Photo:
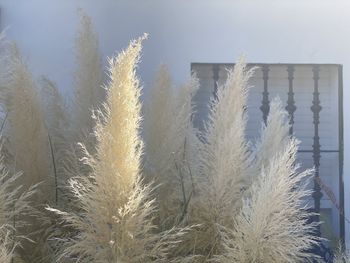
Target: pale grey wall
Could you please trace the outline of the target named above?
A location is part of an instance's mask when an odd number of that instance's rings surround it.
[[[176,82],[182,82],[189,76],[190,62],[232,62],[242,53],[246,54],[249,62],[324,63],[339,63],[344,65],[345,170],[346,198],[350,199],[350,92],[349,88],[350,74],[350,2],[345,0],[191,0],[30,0],[0,0],[2,28],[9,27],[7,35],[16,41],[27,59],[35,75],[45,74],[57,82],[63,91],[71,90],[72,74],[74,67],[74,60],[72,54],[74,32],[77,26],[76,8],[81,7],[92,17],[100,37],[101,50],[105,56],[112,55],[114,51],[126,46],[129,40],[146,32],[150,33],[150,38],[145,44],[143,61],[140,67],[140,72],[146,87],[150,84],[155,68],[162,62],[169,65]],[[350,226],[346,225],[347,240],[350,244]],[[350,200],[346,204],[347,217],[350,217]]]

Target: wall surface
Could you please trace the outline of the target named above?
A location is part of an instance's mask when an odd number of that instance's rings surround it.
[[[284,63],[338,63],[344,65],[344,92],[345,162],[344,176],[345,180],[346,216],[350,219],[350,32],[350,2],[346,0],[213,0],[90,0],[0,0],[1,18],[1,29],[7,28],[7,35],[17,42],[36,77],[44,74],[56,81],[64,93],[70,94],[74,69],[73,42],[78,22],[77,8],[82,7],[92,18],[100,39],[101,52],[106,56],[110,56],[127,45],[128,41],[146,32],[150,33],[150,38],[145,43],[143,59],[139,69],[147,95],[147,88],[151,83],[154,72],[161,62],[169,65],[176,83],[183,83],[189,76],[191,62],[234,62],[240,54],[245,53],[249,62]],[[347,241],[350,245],[350,225],[346,225]]]

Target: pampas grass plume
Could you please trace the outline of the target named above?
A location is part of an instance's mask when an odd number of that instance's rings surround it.
[[[141,118],[140,85],[135,70],[140,57],[141,45],[146,36],[130,43],[127,49],[109,61],[109,71],[110,81],[106,88],[107,92],[107,100],[96,114],[97,124],[95,131],[97,142],[96,157],[86,153],[84,161],[92,167],[92,173],[89,178],[84,175],[71,181],[71,188],[75,195],[80,206],[80,212],[76,214],[56,211],[70,226],[78,231],[76,236],[66,243],[62,258],[75,256],[82,262],[164,262],[168,249],[177,242],[175,237],[170,241],[166,233],[158,234],[154,233],[156,227],[153,223],[153,214],[155,210],[154,202],[150,197],[152,189],[149,185],[142,185],[140,174],[142,143],[139,132]]]
[[[170,227],[177,224],[183,218],[192,194],[192,186],[191,173],[189,165],[192,165],[190,157],[195,154],[191,151],[191,145],[194,140],[195,135],[191,137],[195,132],[191,122],[191,118],[193,111],[192,98],[198,88],[198,81],[194,75],[187,83],[173,91],[170,75],[166,66],[162,65],[157,73],[155,84],[150,95],[150,102],[147,104],[145,112],[145,131],[146,153],[145,176],[147,180],[153,182],[158,186],[156,190],[156,197],[158,201],[160,222],[163,228]]]
[[[246,65],[242,57],[235,66],[233,71],[229,71],[227,81],[223,86],[219,86],[216,96],[211,99],[209,119],[205,126],[204,132],[202,136],[202,143],[199,149],[199,175],[196,186],[198,193],[194,201],[192,202],[188,220],[190,224],[201,224],[201,227],[192,233],[183,245],[185,249],[192,248],[195,254],[202,255],[203,260],[210,260],[214,254],[222,253],[223,245],[220,240],[219,233],[217,226],[219,224],[227,227],[231,227],[231,215],[240,210],[241,204],[243,189],[247,188],[248,182],[245,172],[248,165],[247,143],[245,139],[245,130],[247,118],[244,108],[246,104],[248,82],[253,70],[247,70]]]
[[[275,100],[271,103],[271,107],[266,128],[262,136],[263,146],[268,144],[263,140],[270,140],[274,132],[276,138],[284,138],[279,144],[270,144],[275,148],[270,150],[272,154],[266,166],[263,162],[260,175],[254,181],[250,189],[250,195],[244,199],[242,208],[238,214],[232,214],[233,222],[233,228],[221,227],[222,238],[226,252],[219,256],[220,262],[245,262],[314,262],[317,257],[309,251],[318,244],[319,239],[315,235],[317,223],[309,223],[310,215],[303,200],[311,195],[311,191],[307,189],[306,181],[310,179],[311,171],[298,172],[299,166],[295,163],[298,146],[298,142],[295,138],[286,136],[289,130],[281,104],[279,100]]]
[[[81,10],[79,10],[80,21],[80,25],[75,42],[76,58],[77,68],[75,73],[74,92],[73,126],[73,131],[77,137],[82,131],[91,133],[94,126],[93,120],[91,117],[92,110],[96,108],[102,101],[103,97],[102,80],[101,59],[99,51],[99,47],[97,33],[94,31],[91,18]]]

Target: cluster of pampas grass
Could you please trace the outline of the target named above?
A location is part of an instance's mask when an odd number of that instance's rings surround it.
[[[22,212],[20,216],[31,222],[31,226],[23,230],[22,234],[30,237],[32,241],[25,240],[22,245],[22,257],[31,262],[50,262],[54,259],[51,256],[52,252],[48,240],[50,232],[54,231],[56,217],[46,213],[45,206],[50,205],[58,205],[67,206],[67,202],[72,196],[66,188],[68,178],[82,169],[78,160],[81,156],[75,145],[77,141],[86,130],[92,130],[91,107],[97,105],[97,100],[101,99],[101,92],[97,94],[101,89],[101,69],[97,37],[93,30],[90,18],[81,11],[80,15],[81,21],[76,40],[76,58],[78,66],[75,76],[75,91],[73,115],[75,120],[69,121],[65,103],[55,84],[45,77],[38,83],[33,78],[17,47],[1,36],[1,103],[4,113],[4,119],[1,132],[4,133],[4,151],[6,158],[6,165],[15,171],[23,171],[23,176],[17,181],[17,185],[23,185],[23,191],[38,183],[36,193],[30,197],[39,212],[25,215]],[[78,127],[81,128],[80,132],[74,130]],[[73,127],[76,122],[79,126]],[[62,202],[58,204],[61,197]]]
[[[145,114],[146,171],[160,187],[156,195],[159,200],[161,219],[159,223],[162,227],[174,224],[196,225],[183,239],[176,249],[176,254],[193,255],[196,262],[301,262],[318,258],[309,252],[320,241],[315,235],[316,223],[307,223],[311,215],[303,204],[304,199],[312,193],[305,188],[312,171],[298,172],[299,167],[296,163],[297,140],[289,135],[289,127],[286,114],[278,100],[272,102],[267,124],[263,124],[260,139],[252,146],[245,136],[247,118],[246,111],[246,103],[249,79],[255,69],[247,69],[242,57],[229,73],[226,83],[218,88],[210,103],[209,119],[204,126],[204,130],[196,136],[197,131],[192,129],[186,118],[194,112],[192,106],[186,108],[184,115],[177,108],[168,72],[164,66],[160,69],[154,90],[151,94],[150,105]],[[197,159],[182,160],[181,166],[175,166],[179,157],[187,155],[187,150],[182,146],[186,143],[191,146],[193,152],[197,152]],[[178,178],[183,178],[188,164],[194,180],[177,182]],[[180,222],[174,218],[183,218],[182,207],[186,207],[185,220]],[[190,199],[187,205],[180,201],[186,200],[186,194]],[[260,209],[267,204],[271,205],[265,209]],[[181,198],[178,193],[186,193]]]
[[[271,102],[269,118],[263,126],[259,140],[253,144],[246,139],[248,82],[254,70],[247,67],[242,57],[229,72],[225,84],[220,86],[209,103],[209,118],[202,131],[196,131],[191,121],[195,108],[192,99],[199,86],[199,82],[194,74],[184,86],[174,88],[166,66],[161,67],[145,108],[144,133],[145,150],[141,136],[141,86],[136,71],[145,36],[131,42],[127,48],[109,60],[108,82],[103,89],[101,85],[101,70],[97,37],[89,17],[82,13],[76,44],[78,66],[75,77],[72,119],[65,110],[66,105],[53,81],[43,78],[40,83],[42,89],[41,100],[37,85],[16,48],[10,44],[9,52],[0,62],[6,66],[0,71],[1,101],[5,114],[4,142],[6,166],[15,174],[23,170],[23,176],[9,174],[0,162],[0,262],[123,262],[128,263],[151,262],[238,262],[275,263],[320,260],[310,252],[319,242],[314,232],[318,223],[308,223],[309,216],[303,200],[312,193],[305,187],[312,171],[300,172],[296,160],[298,141],[288,134],[289,128],[286,114],[278,100]],[[35,203],[35,207],[29,207],[30,202]]]

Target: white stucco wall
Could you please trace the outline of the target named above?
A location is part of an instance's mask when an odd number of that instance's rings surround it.
[[[241,53],[245,53],[249,62],[286,63],[338,63],[344,65],[344,95],[345,165],[344,170],[345,186],[346,214],[350,217],[350,86],[350,2],[346,0],[195,0],[73,0],[0,0],[2,30],[8,26],[7,35],[17,42],[35,75],[45,74],[58,83],[61,89],[69,94],[71,88],[72,74],[74,69],[73,40],[78,21],[76,11],[79,6],[84,9],[92,18],[99,34],[102,54],[106,56],[126,46],[129,40],[146,32],[150,33],[150,38],[145,44],[143,60],[140,66],[140,74],[147,90],[157,66],[162,62],[168,64],[177,83],[183,82],[189,75],[191,62],[234,62]],[[346,224],[347,241],[350,245],[350,225]]]

